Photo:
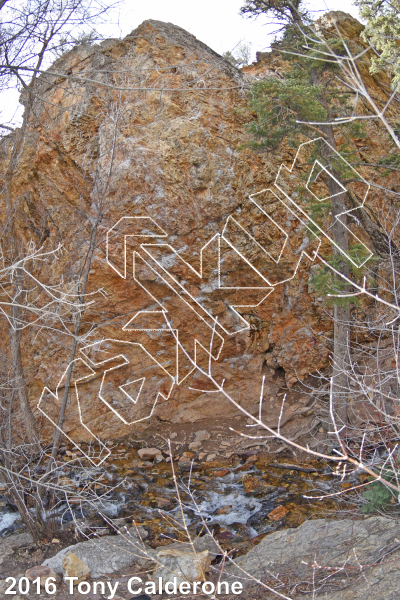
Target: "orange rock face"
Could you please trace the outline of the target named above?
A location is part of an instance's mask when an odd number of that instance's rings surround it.
[[[237,415],[238,409],[193,366],[194,359],[206,370],[211,352],[212,373],[239,405],[252,412],[258,404],[262,372],[271,377],[279,367],[288,385],[327,365],[328,353],[324,336],[331,334],[331,323],[309,290],[310,260],[298,256],[311,243],[304,228],[267,192],[259,196],[259,208],[248,197],[272,186],[281,162],[292,164],[294,153],[256,154],[243,146],[248,139],[244,123],[251,118],[245,106],[249,78],[178,26],[148,20],[123,40],[108,40],[97,46],[82,45],[58,59],[42,77],[21,156],[13,182],[13,196],[18,199],[18,232],[27,243],[31,238],[51,249],[62,243],[63,252],[54,263],[43,266],[41,275],[50,283],[65,282],[73,292],[85,263],[93,220],[100,210],[97,240],[89,277],[92,304],[85,310],[64,430],[73,441],[115,438],[133,431],[149,416],[178,423],[191,422],[207,417]],[[62,327],[54,321],[54,329],[23,329],[23,356],[32,407],[37,404],[46,385],[42,408],[56,422],[63,388],[63,374],[70,360],[72,321]],[[11,138],[5,138],[0,148],[3,164],[8,162]],[[281,260],[277,262],[284,241],[282,228],[289,234]],[[41,416],[44,435],[52,430],[47,420]],[[288,279],[271,290],[271,283]],[[179,351],[173,332],[179,332]]]

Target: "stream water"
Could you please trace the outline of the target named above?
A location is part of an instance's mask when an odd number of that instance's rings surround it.
[[[171,467],[165,460],[157,464],[137,460],[137,453],[127,448],[107,464],[96,468],[88,468],[84,471],[78,467],[76,459],[65,457],[59,471],[59,486],[68,485],[76,490],[77,499],[68,505],[62,498],[53,508],[44,512],[44,517],[54,519],[63,526],[69,526],[74,516],[81,525],[99,533],[101,529],[108,531],[104,519],[99,517],[99,511],[108,519],[124,519],[147,527],[156,546],[183,535],[183,519],[192,533],[206,522],[222,540],[241,542],[262,536],[280,528],[297,526],[307,519],[325,516],[333,518],[338,505],[330,499],[322,500],[309,500],[303,496],[338,491],[342,485],[328,464],[314,466],[319,472],[307,473],[288,468],[280,468],[273,463],[274,458],[263,455],[254,456],[251,462],[238,456],[195,465],[189,481],[189,473],[175,464],[179,501]],[[17,512],[0,496],[0,538],[23,526]],[[93,492],[91,503],[79,503],[79,495],[91,483]]]

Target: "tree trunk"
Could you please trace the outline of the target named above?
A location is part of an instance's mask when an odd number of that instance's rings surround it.
[[[337,420],[338,429],[348,422],[347,413],[348,379],[347,373],[350,359],[349,354],[349,336],[351,324],[351,317],[350,302],[345,305],[334,304],[334,341],[333,364],[333,386],[334,414]],[[331,199],[333,224],[332,228],[334,241],[344,253],[348,251],[348,231],[345,226],[346,224],[346,216],[341,216],[339,221],[336,217],[345,211],[345,192],[340,193],[341,189],[339,185],[330,177],[329,192],[332,197],[336,192],[341,194]],[[347,277],[350,275],[348,263],[344,258],[339,267],[340,272]],[[342,253],[336,248],[334,248],[334,255],[338,256]]]
[[[38,451],[39,438],[36,421],[31,408],[29,401],[28,391],[22,365],[20,337],[21,333],[11,328],[9,333],[10,345],[13,369],[13,387],[17,392],[19,400],[23,426],[28,440],[31,445],[32,454]]]
[[[335,303],[334,308],[334,339],[332,385],[333,394],[334,416],[338,430],[348,422],[347,413],[348,379],[349,351],[349,337],[351,325],[351,304],[340,305]],[[327,125],[326,131],[329,142],[333,149],[331,150],[327,147],[328,158],[330,171],[335,177],[328,176],[328,186],[332,208],[332,238],[335,244],[333,251],[334,256],[341,256],[349,251],[349,242],[347,226],[347,216],[342,214],[346,211],[345,199],[347,194],[339,183],[339,176],[335,171],[331,160],[336,147],[333,128]],[[337,269],[348,278],[350,274],[349,265],[344,257]]]

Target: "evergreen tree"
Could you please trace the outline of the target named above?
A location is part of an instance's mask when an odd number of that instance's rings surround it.
[[[360,15],[367,21],[366,26],[362,34],[363,39],[373,46],[377,53],[372,59],[372,73],[385,69],[393,76],[392,81],[392,85],[394,89],[399,88],[400,82],[400,0],[356,0],[355,3],[360,9]]]
[[[306,139],[321,137],[329,143],[321,146],[322,155],[318,158],[335,177],[326,177],[326,185],[329,191],[330,202],[318,207],[320,211],[325,209],[326,214],[331,213],[331,236],[335,244],[332,248],[332,260],[339,271],[347,277],[351,276],[349,262],[342,256],[350,252],[346,215],[341,214],[346,211],[346,194],[341,186],[346,174],[340,171],[338,163],[335,159],[337,151],[349,153],[357,151],[353,140],[364,136],[363,127],[356,123],[347,124],[340,132],[331,124],[335,119],[349,115],[352,108],[352,98],[349,90],[338,86],[336,76],[338,66],[333,62],[321,61],[319,50],[321,46],[312,28],[312,20],[305,8],[303,0],[247,0],[241,10],[242,14],[253,16],[264,15],[281,20],[283,36],[273,44],[273,50],[281,54],[288,67],[283,79],[273,76],[257,82],[253,87],[249,106],[258,118],[249,125],[255,147],[273,150],[284,142],[294,147]],[[347,423],[347,411],[346,402],[348,386],[347,375],[349,337],[351,318],[351,304],[335,302],[334,310],[333,390],[337,416],[342,423]],[[357,52],[354,41],[341,39],[340,35],[329,34],[328,42],[338,55],[346,53],[346,46]],[[305,56],[304,50],[305,40],[309,49]]]

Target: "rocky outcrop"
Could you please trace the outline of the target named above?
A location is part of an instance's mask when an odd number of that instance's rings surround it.
[[[307,521],[297,528],[276,532],[267,536],[253,550],[235,561],[239,568],[235,568],[233,577],[240,577],[243,582],[248,585],[252,583],[251,575],[283,592],[281,582],[285,580],[285,592],[294,598],[304,597],[304,593],[314,593],[315,597],[333,600],[361,600],[367,598],[371,600],[397,600],[400,583],[400,575],[397,565],[400,547],[400,525],[398,521],[382,517],[372,517],[362,521],[342,520],[313,520]],[[264,591],[266,598],[277,596]],[[280,588],[274,580],[274,576],[279,577]]]
[[[43,566],[50,567],[57,573],[65,577],[76,576],[82,579],[89,575],[93,578],[98,578],[121,570],[139,561],[145,562],[153,559],[155,553],[143,540],[144,530],[132,528],[123,531],[117,536],[107,536],[97,539],[93,539],[64,548],[51,558],[44,561]]]
[[[245,105],[248,83],[256,68],[246,76],[190,34],[169,23],[146,21],[123,40],[107,40],[98,45],[80,45],[57,60],[40,78],[25,143],[13,182],[13,195],[17,199],[18,231],[27,242],[32,239],[50,249],[63,244],[63,252],[54,263],[42,266],[40,275],[55,284],[62,279],[72,293],[87,256],[91,225],[99,206],[101,215],[88,285],[95,301],[85,312],[80,349],[90,346],[80,354],[72,380],[72,399],[66,415],[65,431],[71,439],[91,441],[92,437],[115,438],[132,431],[132,423],[149,416],[182,423],[216,415],[234,415],[238,410],[220,393],[205,394],[200,390],[214,391],[192,366],[191,359],[207,365],[211,343],[215,378],[225,380],[226,389],[246,410],[256,409],[262,373],[267,376],[266,397],[276,398],[275,379],[282,374],[289,385],[328,364],[331,321],[308,286],[313,246],[307,231],[267,188],[272,187],[281,162],[291,166],[295,152],[284,148],[274,155],[255,153],[244,147],[248,137],[244,123],[252,118]],[[55,422],[64,385],[62,377],[70,357],[70,337],[54,318],[51,329],[24,328],[23,335],[25,374],[30,383],[30,401],[34,407],[42,396],[42,410]],[[8,164],[11,136],[0,147],[3,165]],[[42,420],[44,434],[51,432],[48,421]],[[255,205],[248,197],[262,191]],[[179,332],[179,352],[173,332]]]

